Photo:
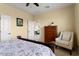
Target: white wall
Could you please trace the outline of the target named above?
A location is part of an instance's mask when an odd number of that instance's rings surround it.
[[[76,33],[78,46],[79,46],[79,4],[75,4],[74,9],[75,13],[74,11],[75,15],[75,31]]]

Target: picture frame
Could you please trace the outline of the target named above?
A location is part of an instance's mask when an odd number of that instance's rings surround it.
[[[22,27],[23,25],[23,19],[21,18],[17,18],[16,21],[16,25]]]

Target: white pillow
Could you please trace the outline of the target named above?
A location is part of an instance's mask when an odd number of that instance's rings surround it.
[[[63,34],[62,39],[66,41],[69,41],[71,37],[71,36],[70,32],[63,32]]]

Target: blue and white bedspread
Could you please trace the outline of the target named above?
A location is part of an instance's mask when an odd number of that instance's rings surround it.
[[[6,41],[3,42],[0,42],[0,56],[55,56],[51,49],[43,45],[30,42],[17,39],[12,40],[14,39]]]

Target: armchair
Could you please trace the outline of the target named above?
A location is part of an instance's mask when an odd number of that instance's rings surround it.
[[[60,36],[57,38],[56,39],[56,45],[70,50],[71,51],[72,51],[73,45],[73,38],[74,40],[73,32],[61,32]]]

